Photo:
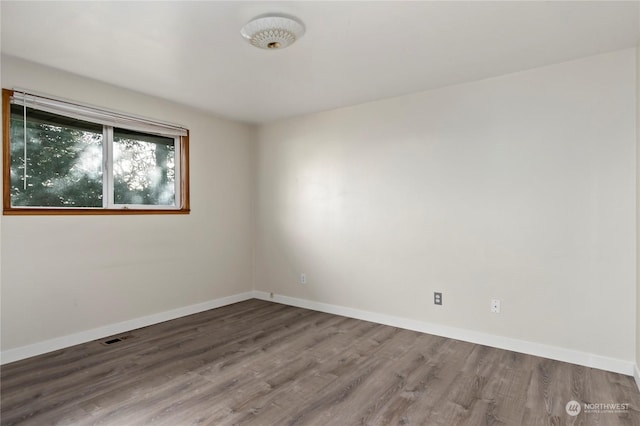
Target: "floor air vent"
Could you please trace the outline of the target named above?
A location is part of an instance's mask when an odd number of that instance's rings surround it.
[[[102,341],[101,344],[107,346],[127,340],[132,338],[135,336],[128,334],[130,335],[126,335],[113,338],[110,338],[107,340]]]

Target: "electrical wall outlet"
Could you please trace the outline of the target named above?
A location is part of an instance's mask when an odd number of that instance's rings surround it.
[[[491,305],[490,310],[492,313],[496,313],[499,314],[501,309],[501,303],[499,299],[491,299]]]
[[[434,304],[437,305],[442,305],[442,293],[440,292],[434,292]]]
[[[307,284],[307,277],[305,273],[301,273],[300,276],[300,284]]]

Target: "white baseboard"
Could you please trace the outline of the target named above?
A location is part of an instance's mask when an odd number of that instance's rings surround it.
[[[4,364],[75,345],[95,340],[170,320],[254,298],[363,320],[484,345],[600,369],[633,376],[640,391],[640,370],[633,362],[552,346],[479,332],[356,309],[352,308],[279,295],[270,296],[268,292],[254,291],[234,295],[105,326],[0,352],[0,364]]]
[[[151,315],[76,333],[4,351],[0,353],[0,364],[5,364],[67,347],[99,339],[170,320],[216,308],[254,298],[252,292],[247,292],[175,309]]]
[[[284,304],[368,321],[464,341],[556,360],[619,373],[630,376],[634,375],[634,363],[627,361],[574,350],[474,331],[414,320],[336,305],[279,295],[270,296],[270,292],[254,291],[253,294],[255,298]],[[635,366],[636,382],[639,382],[638,370]]]

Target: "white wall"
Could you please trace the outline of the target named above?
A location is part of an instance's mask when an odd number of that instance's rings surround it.
[[[248,126],[220,119],[177,104],[143,95],[9,57],[3,57],[1,79],[3,88],[19,87],[131,113],[182,124],[190,128],[191,215],[113,216],[4,216],[1,224],[2,276],[2,351],[13,348],[251,290],[252,284],[252,257],[251,206],[253,194],[253,158],[255,130]]]
[[[635,177],[635,50],[630,49],[500,77],[288,120],[261,127],[258,132],[255,288],[263,291],[555,346],[633,363],[635,359],[635,270],[636,200]],[[502,299],[502,314],[489,313],[490,298]],[[444,292],[444,305],[436,308],[432,301],[434,291]],[[308,285],[298,284],[300,272],[308,273]]]
[[[183,124],[191,129],[191,214],[187,216],[3,217],[1,223],[1,351],[251,290],[254,261],[254,289],[535,342],[640,363],[640,316],[631,294],[635,294],[636,236],[635,188],[634,86],[640,88],[640,64],[634,74],[634,53],[632,49],[487,80],[293,119],[265,126],[258,131],[258,152],[254,152],[254,129],[207,115],[186,107],[8,57],[1,57],[1,81],[4,88],[20,87]],[[487,306],[491,297],[502,298],[502,315],[490,315]],[[444,291],[444,307],[433,307],[432,291]],[[307,272],[309,285],[298,285],[298,273]],[[257,214],[252,237],[251,212],[254,201]]]

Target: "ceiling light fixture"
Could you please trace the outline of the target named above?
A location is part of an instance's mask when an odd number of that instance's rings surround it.
[[[305,27],[303,23],[296,18],[282,15],[263,15],[253,19],[244,26],[241,30],[241,35],[254,46],[264,49],[276,50],[285,48],[292,44],[305,34]]]

